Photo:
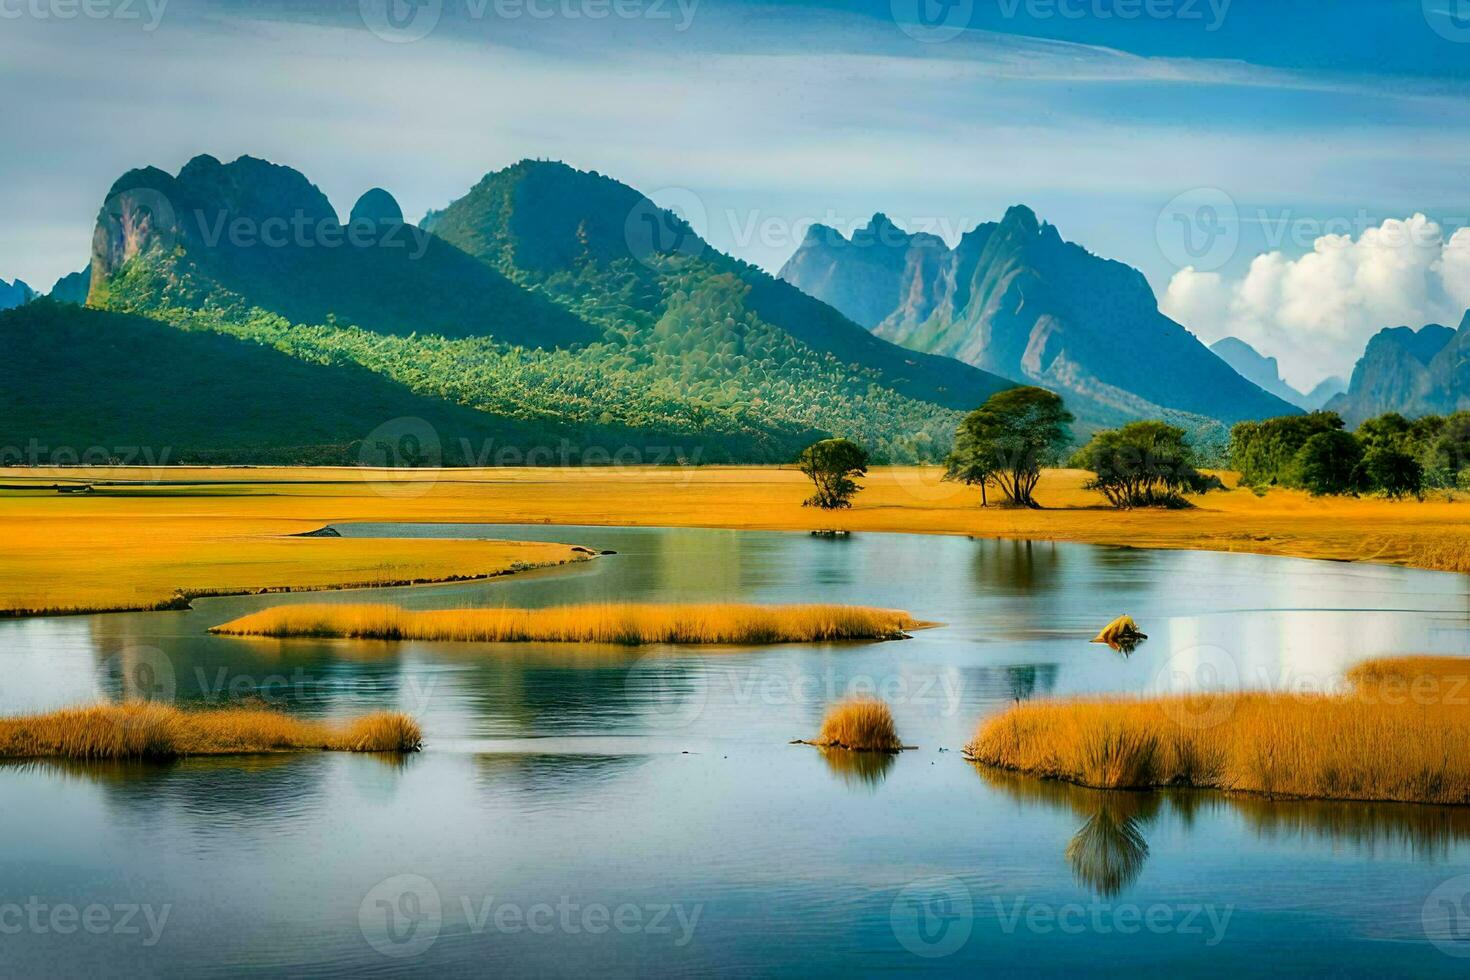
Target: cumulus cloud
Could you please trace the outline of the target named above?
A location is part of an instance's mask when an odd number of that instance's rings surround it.
[[[1278,250],[1256,256],[1244,277],[1233,279],[1187,267],[1174,275],[1161,302],[1161,309],[1210,343],[1233,334],[1280,360],[1285,380],[1304,391],[1328,375],[1348,375],[1371,335],[1386,326],[1421,326],[1432,321],[1457,327],[1470,304],[1470,228],[1460,229],[1447,239],[1440,225],[1420,213],[1403,220],[1389,220],[1358,235],[1332,234],[1316,238],[1311,251],[1293,260]]]

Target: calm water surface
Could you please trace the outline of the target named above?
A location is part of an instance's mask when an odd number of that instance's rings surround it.
[[[311,717],[397,707],[421,719],[426,751],[401,762],[341,755],[215,760],[144,766],[11,765],[0,770],[0,973],[177,975],[287,971],[299,974],[836,974],[928,971],[1243,975],[1311,973],[1465,976],[1470,962],[1470,812],[1446,808],[1275,802],[1202,793],[1106,794],[979,771],[957,753],[979,719],[1025,697],[1225,687],[1330,690],[1357,660],[1397,652],[1470,654],[1470,579],[1437,573],[1247,556],[882,534],[836,539],[768,532],[542,527],[354,526],[343,534],[555,539],[618,552],[577,567],[458,586],[205,600],[192,611],[0,622],[0,708],[10,714],[129,694],[209,704],[256,696]],[[613,600],[831,601],[896,606],[945,625],[904,642],[695,651],[222,638],[204,629],[267,604],[368,599],[426,608]],[[890,760],[830,756],[788,740],[813,735],[828,701],[856,691],[886,698],[912,751]],[[1103,623],[1126,611],[1152,636],[1128,658],[1087,641]]]

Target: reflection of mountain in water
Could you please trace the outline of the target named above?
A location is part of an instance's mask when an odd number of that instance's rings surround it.
[[[886,752],[860,752],[823,748],[819,750],[826,765],[843,783],[852,788],[865,788],[873,792],[882,784],[897,758],[897,754]]]
[[[1077,880],[1105,899],[1118,896],[1138,879],[1150,853],[1144,832],[1164,815],[1176,818],[1184,828],[1192,827],[1201,810],[1226,811],[1240,815],[1261,837],[1270,839],[1311,838],[1345,845],[1366,856],[1402,855],[1414,860],[1440,860],[1448,856],[1452,847],[1470,840],[1470,809],[1403,804],[1286,800],[1194,790],[1127,792],[1089,789],[1053,780],[1042,780],[975,765],[983,781],[1020,802],[1038,804],[1074,814],[1083,821],[1063,851]]]

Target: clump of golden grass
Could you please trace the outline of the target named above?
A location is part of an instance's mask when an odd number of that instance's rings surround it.
[[[57,758],[83,760],[156,759],[196,756],[320,750],[356,752],[410,752],[419,749],[422,735],[416,722],[401,713],[377,712],[340,724],[304,720],[268,709],[238,708],[187,710],[156,702],[138,701],[63,709],[45,714],[0,719],[0,758]]]
[[[415,611],[389,605],[313,604],[272,607],[212,628],[217,633],[279,637],[339,637],[392,640],[601,643],[631,645],[655,643],[688,644],[757,644],[900,638],[908,630],[923,625],[903,611],[836,605],[645,604],[611,603],[561,606],[539,609],[491,608]]]
[[[1075,700],[1021,704],[981,724],[965,752],[981,763],[1100,788],[1140,788],[1180,785],[1293,797],[1461,804],[1470,803],[1470,710],[1464,693],[1457,697],[1448,685],[1423,696],[1389,696],[1380,679],[1401,677],[1402,661],[1365,665],[1354,672],[1357,687],[1346,695],[1242,693],[1191,695],[1151,699]],[[1442,678],[1455,665],[1436,659]]]
[[[899,752],[904,747],[898,737],[890,709],[880,700],[859,697],[845,700],[833,705],[825,714],[820,732],[811,744],[831,749],[880,752]]]

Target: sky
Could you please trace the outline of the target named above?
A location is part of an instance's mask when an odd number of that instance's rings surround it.
[[[0,276],[42,288],[86,264],[93,221],[113,179],[149,163],[174,172],[199,152],[229,160],[246,153],[298,168],[322,188],[342,214],[372,185],[391,190],[411,220],[460,196],[484,174],[526,157],[558,159],[617,177],[685,215],[715,246],[775,272],[814,221],[850,231],[881,210],[899,225],[950,239],[1025,202],[1069,239],[1144,271],[1166,311],[1209,342],[1233,333],[1280,359],[1286,379],[1301,388],[1350,370],[1368,337],[1384,325],[1460,324],[1470,296],[1470,208],[1470,0],[852,0],[836,3],[723,0],[0,0],[0,200],[8,225],[0,241]]]

